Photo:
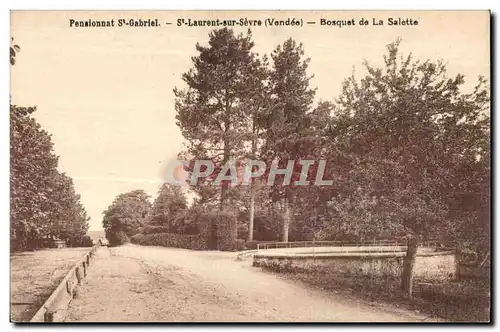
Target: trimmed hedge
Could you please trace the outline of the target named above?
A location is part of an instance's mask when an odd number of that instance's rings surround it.
[[[141,227],[140,233],[131,237],[132,243],[143,245],[151,245],[182,248],[198,250],[211,250],[232,251],[244,249],[244,241],[237,241],[237,221],[236,216],[232,213],[221,211],[213,211],[213,212],[197,214],[193,219],[199,234],[183,234],[169,233],[169,227],[148,225]]]
[[[130,242],[129,238],[125,232],[124,231],[120,231],[116,233],[112,232],[106,232],[106,237],[109,242],[110,246],[117,246],[125,244]]]
[[[243,239],[237,239],[236,242],[236,251],[241,251],[245,250],[245,240]]]
[[[208,245],[210,250],[233,251],[238,250],[237,237],[237,219],[234,213],[223,211],[213,211],[208,213],[204,213],[197,216],[196,221],[200,234],[203,234],[208,240]]]
[[[139,231],[143,234],[147,234],[164,233],[170,233],[170,231],[169,227],[161,226],[146,225]]]
[[[131,238],[132,243],[141,245],[158,246],[181,248],[187,249],[200,250],[204,250],[208,249],[208,242],[206,237],[201,234],[193,235],[186,235],[170,233],[153,233],[149,234],[137,234],[132,237]]]
[[[217,240],[217,249],[223,251],[232,251],[237,250],[237,221],[236,216],[232,213],[221,211],[223,212],[212,212],[210,216],[212,219],[213,224],[216,228]]]
[[[131,243],[138,244],[143,240],[144,234],[140,233],[137,234],[131,237],[130,238]]]

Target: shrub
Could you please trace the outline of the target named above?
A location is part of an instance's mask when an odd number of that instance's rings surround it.
[[[106,232],[106,238],[108,239],[110,246],[116,246],[124,244],[131,242],[130,241],[128,237],[124,231],[120,231],[116,233],[112,232]]]
[[[72,238],[68,240],[67,241],[68,245],[69,245],[72,247],[92,247],[93,245],[93,241],[91,237],[87,235],[85,235],[81,237]]]
[[[165,233],[170,233],[169,227],[161,226],[146,225],[142,227],[141,232],[142,234],[146,234]]]
[[[142,240],[143,242],[144,234],[139,233],[131,237],[130,238],[131,243],[137,244],[141,244]]]
[[[82,237],[79,242],[81,242],[78,244],[82,247],[92,247],[93,245],[93,241],[91,237],[87,235],[86,235]]]
[[[236,216],[232,213],[224,211],[215,211],[206,215],[207,220],[210,231],[210,237],[213,241],[214,234],[216,238],[215,249],[223,251],[233,251],[237,249],[237,243],[236,245],[237,235],[237,221]]]
[[[272,242],[270,241],[280,241],[281,237],[281,232],[283,225],[283,216],[278,213],[274,213],[256,212],[254,219],[254,238],[255,240]]]
[[[236,251],[241,251],[245,250],[245,240],[241,239],[237,239],[236,242]]]
[[[217,249],[223,251],[232,251],[236,250],[237,234],[237,223],[236,216],[232,213],[221,211],[223,212],[212,212],[211,215],[213,222],[216,226],[217,242]]]
[[[133,243],[145,245],[153,245],[193,249],[206,249],[226,251],[244,250],[244,241],[237,242],[237,223],[235,215],[228,212],[214,211],[214,212],[194,214],[189,215],[193,219],[188,222],[193,225],[193,233],[197,229],[199,233],[190,235],[169,233],[167,228],[162,226],[144,226],[141,231],[144,236],[133,236]]]
[[[195,221],[198,231],[201,234],[205,234],[208,238],[211,234],[212,228],[211,222],[210,213],[201,213],[195,216]]]
[[[200,250],[204,250],[208,249],[208,244],[207,239],[204,235],[200,234],[194,235],[188,235],[169,233],[151,233],[149,234],[138,234],[132,237],[131,240],[133,243],[141,245],[158,246],[181,248],[187,249]]]
[[[236,239],[237,241],[237,221],[236,216],[232,213],[224,211],[211,211],[213,212],[199,214],[196,218],[196,223],[200,234],[204,234],[208,240],[208,248],[212,250],[233,251],[237,249]]]

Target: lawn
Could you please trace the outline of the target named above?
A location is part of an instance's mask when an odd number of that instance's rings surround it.
[[[66,248],[62,249],[48,249],[31,252],[12,253],[10,258],[11,272],[10,292],[11,294],[11,321],[16,322],[24,322],[29,321],[36,312],[55,289],[73,265],[77,263],[90,248]]]

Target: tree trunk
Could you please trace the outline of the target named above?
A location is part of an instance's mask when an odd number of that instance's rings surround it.
[[[228,205],[228,201],[229,185],[228,181],[223,180],[221,184],[220,210],[222,211],[227,209]],[[230,158],[230,153],[229,144],[230,143],[225,140],[224,141],[224,146],[223,165],[224,165],[228,162]]]
[[[283,233],[282,242],[288,242],[289,235],[290,219],[290,208],[288,199],[285,199],[284,202],[284,216],[283,221],[284,219],[283,229]]]
[[[231,126],[230,113],[231,115],[231,104],[228,93],[228,91],[226,88],[225,95],[224,123],[223,144],[223,166],[228,162],[231,156],[231,151],[230,142],[228,138],[228,134]],[[221,186],[220,209],[222,211],[227,209],[228,201],[228,197],[229,185],[226,181],[222,181]]]
[[[254,218],[255,200],[255,191],[253,186],[253,184],[251,188],[250,201],[249,220],[248,242],[249,241],[253,241]]]
[[[401,277],[401,288],[404,292],[409,300],[412,298],[413,278],[413,270],[415,263],[418,245],[418,237],[413,237],[407,240],[407,251],[406,255],[403,260],[403,269]]]
[[[251,178],[250,181],[251,188],[250,189],[250,201],[249,220],[249,224],[248,241],[253,241],[254,218],[255,206],[255,185],[253,180],[255,179]],[[256,131],[255,126],[255,122],[253,126],[252,148],[252,158],[255,159],[256,150],[257,148],[257,144],[255,132]]]

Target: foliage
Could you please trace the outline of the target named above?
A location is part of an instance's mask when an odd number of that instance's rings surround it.
[[[113,202],[103,213],[103,226],[105,230],[106,237],[111,245],[119,245],[128,242],[128,237],[135,235],[139,232],[139,228],[146,224],[151,212],[151,204],[149,200],[149,196],[142,190],[136,190],[118,195]]]
[[[54,154],[51,136],[34,118],[35,107],[22,107],[10,104],[10,208],[11,230],[10,234],[11,250],[18,250],[35,249],[43,244],[43,238],[51,238],[58,237],[64,240],[71,246],[85,240],[84,236],[89,228],[88,222],[90,219],[80,201],[80,196],[76,193],[72,179],[65,174],[58,171],[58,157]],[[20,46],[13,44],[13,38],[10,48],[10,63],[14,66],[16,54],[20,51]]]
[[[262,63],[252,51],[254,44],[251,39],[251,33],[235,35],[232,30],[225,28],[210,33],[208,46],[195,45],[198,55],[192,58],[194,67],[182,75],[183,79],[187,86],[185,90],[174,89],[176,100],[177,123],[184,137],[188,141],[187,149],[180,154],[181,159],[212,160],[215,166],[215,170],[211,179],[199,179],[194,187],[196,191],[204,190],[206,182],[214,179],[230,159],[236,160],[247,155],[245,144],[249,138],[251,126],[251,115],[254,110],[250,107],[252,98],[261,88],[262,81],[254,78],[261,69]],[[213,199],[219,197],[220,208],[228,208],[231,191],[230,181],[223,181],[219,190],[203,191]],[[191,172],[194,165],[190,164],[186,169]]]
[[[141,232],[134,235],[129,238],[131,243],[136,244],[141,244],[144,239],[145,236],[146,235]]]
[[[241,251],[245,250],[245,242],[247,242],[243,239],[237,239],[235,243],[235,249],[233,250],[237,251]]]
[[[296,193],[296,187],[292,184],[300,178],[301,167],[298,163],[301,158],[310,156],[312,148],[307,135],[308,131],[308,112],[312,106],[315,90],[309,89],[309,82],[310,78],[307,74],[309,59],[303,59],[304,53],[303,47],[292,39],[288,39],[276,48],[271,55],[273,62],[273,67],[270,73],[269,84],[270,94],[268,98],[269,105],[262,119],[262,127],[266,129],[263,135],[265,141],[262,147],[262,154],[269,164],[275,162],[279,168],[286,168],[289,160],[295,161],[290,185],[284,184],[284,176],[277,177],[271,192],[273,200],[282,202],[284,210],[283,241],[288,241],[291,213],[291,204],[294,200]]]
[[[330,207],[341,220],[353,231],[372,235],[385,229],[398,233],[425,237],[432,233],[450,231],[454,228],[450,201],[455,201],[461,191],[460,186],[467,179],[461,168],[466,166],[473,167],[482,161],[481,155],[489,136],[488,128],[489,118],[486,114],[489,99],[482,80],[472,94],[461,93],[460,88],[464,81],[461,75],[451,78],[446,77],[444,63],[413,61],[411,55],[398,61],[398,43],[388,45],[388,54],[385,58],[385,68],[379,69],[366,64],[368,74],[359,82],[352,77],[345,81],[331,135],[336,145],[333,154],[346,156],[344,164],[335,175],[345,184],[343,192],[332,199]]]
[[[20,47],[16,44],[14,44],[14,39],[12,38],[11,37],[10,55],[10,63],[11,65],[15,65],[16,61],[16,56],[20,51]]]
[[[234,214],[229,212],[224,211],[222,212],[212,212],[210,215],[213,227],[217,228],[216,229],[217,239],[217,249],[223,251],[232,251],[236,250],[237,244],[237,223],[236,218]]]
[[[255,218],[255,232],[254,239],[261,241],[280,241],[281,230],[283,226],[283,214],[275,210],[270,211],[257,211]]]
[[[106,237],[108,241],[110,246],[117,246],[129,243],[130,242],[130,238],[129,237],[123,230],[119,230],[119,231],[108,232],[106,233]]]
[[[237,219],[235,214],[225,211],[214,211],[206,213],[198,215],[196,222],[200,233],[208,239],[209,243],[209,249],[212,249],[226,251],[231,251],[236,250],[237,230]]]
[[[203,250],[208,249],[207,243],[207,239],[204,235],[200,234],[194,235],[190,235],[167,233],[153,233],[151,234],[137,234],[131,237],[132,244],[133,243],[141,245],[158,246],[181,248],[187,249],[198,250]]]
[[[403,273],[403,285],[411,297],[411,279],[414,256],[419,239],[427,238],[432,234],[457,234],[464,222],[488,223],[485,213],[489,198],[486,192],[473,188],[465,170],[477,170],[475,180],[485,184],[489,170],[489,162],[485,161],[489,147],[489,97],[484,80],[480,78],[478,85],[470,94],[461,91],[464,81],[463,74],[450,79],[446,75],[446,67],[442,62],[414,61],[411,55],[405,57],[399,56],[398,42],[389,45],[384,68],[373,68],[366,62],[367,75],[359,81],[353,75],[344,82],[342,93],[339,98],[335,117],[331,119],[330,138],[334,145],[330,152],[331,160],[336,160],[334,176],[342,186],[342,190],[332,197],[329,204],[336,226],[358,237],[377,236],[384,232],[407,236],[410,240]],[[471,196],[475,196],[482,204],[467,204]],[[480,208],[471,214],[465,209]],[[488,232],[481,232],[484,236],[489,237]],[[472,217],[466,222],[465,216]]]
[[[166,183],[159,188],[158,195],[155,200],[152,207],[151,217],[149,222],[151,225],[162,226],[166,227],[166,232],[179,233],[183,231],[183,215],[186,211],[187,207],[187,200],[185,195],[182,191],[181,187],[177,186],[173,186]]]
[[[168,233],[169,227],[161,226],[145,225],[145,226],[140,228],[140,233],[143,234],[163,233]]]
[[[93,245],[93,241],[91,237],[87,235],[84,236],[76,240],[72,243],[72,247],[92,247]]]

